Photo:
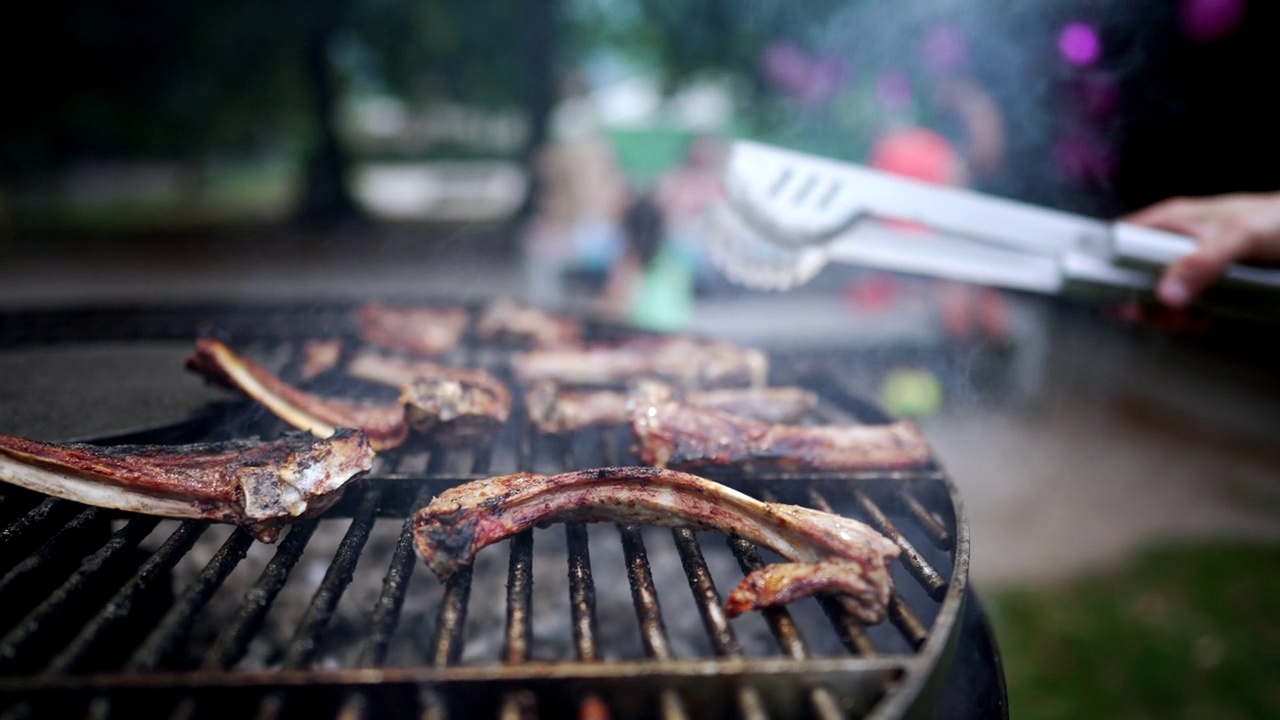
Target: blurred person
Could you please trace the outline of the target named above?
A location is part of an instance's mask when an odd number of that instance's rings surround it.
[[[611,268],[600,303],[601,313],[609,319],[628,323],[643,329],[665,332],[679,332],[687,329],[693,314],[694,265],[688,253],[669,241],[666,222],[661,208],[653,198],[647,195],[640,195],[631,203],[623,217],[622,225],[626,244],[623,254]]]
[[[665,220],[669,241],[689,256],[699,278],[705,280],[713,273],[707,257],[706,243],[701,226],[703,216],[710,204],[720,196],[721,188],[715,165],[716,148],[714,138],[699,135],[690,139],[681,163],[663,175],[659,180],[653,197]]]
[[[930,130],[909,126],[895,129],[883,135],[872,148],[869,164],[876,169],[934,184],[963,186],[969,183],[970,171],[955,147],[943,136]],[[967,340],[977,331],[989,340],[1003,342],[1007,340],[1010,329],[1010,318],[1003,295],[995,288],[977,286],[951,281],[937,281],[937,291],[943,328],[950,337],[959,340]]]
[[[535,305],[552,307],[564,301],[564,274],[571,269],[581,269],[604,275],[621,251],[623,242],[619,225],[627,194],[625,178],[613,146],[601,129],[599,119],[585,82],[575,75],[566,80],[563,100],[557,108],[552,122],[553,140],[538,152],[534,161],[534,171],[539,179],[534,218],[523,238],[528,298]]]
[[[1169,308],[1184,308],[1202,293],[1234,262],[1280,263],[1280,191],[1268,193],[1235,193],[1196,198],[1174,198],[1156,203],[1124,218],[1128,222],[1191,236],[1199,245],[1194,252],[1169,265],[1162,273],[1157,290],[1158,299]]]

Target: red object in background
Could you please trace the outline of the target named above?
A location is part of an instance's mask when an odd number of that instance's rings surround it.
[[[1212,328],[1213,320],[1209,314],[1193,309],[1175,309],[1156,304],[1144,303],[1137,301],[1126,301],[1108,309],[1107,313],[1109,317],[1125,325],[1138,328],[1149,328],[1165,334],[1194,337],[1205,334]]]
[[[898,281],[890,275],[882,273],[876,273],[868,277],[849,283],[844,289],[842,294],[845,301],[851,309],[860,312],[882,312],[891,308],[897,300],[900,294],[900,286]]]
[[[912,128],[890,131],[873,145],[870,155],[870,164],[880,170],[936,184],[959,184],[963,177],[961,158],[949,141],[938,133],[922,128]]]

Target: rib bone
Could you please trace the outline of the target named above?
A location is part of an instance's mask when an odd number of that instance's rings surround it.
[[[261,540],[273,542],[281,526],[296,518],[318,515],[337,501],[347,483],[372,468],[373,451],[366,436],[357,430],[340,429],[325,441],[294,433],[272,442],[239,440],[176,446],[132,445],[108,447],[82,444],[52,444],[0,434],[0,479],[31,490],[95,506],[170,517],[207,519],[247,526]]]
[[[332,436],[338,427],[355,427],[366,433],[373,448],[379,451],[397,447],[405,441],[409,430],[403,407],[398,403],[373,404],[328,398],[301,390],[283,381],[250,359],[241,357],[220,341],[211,339],[197,340],[195,353],[187,360],[187,367],[204,375],[216,382],[241,391],[266,407],[287,423],[321,438]]]
[[[523,473],[470,482],[445,491],[414,516],[415,547],[441,581],[472,563],[479,549],[539,524],[567,521],[611,521],[717,531],[761,544],[798,563],[837,560],[861,580],[841,586],[841,592],[850,592],[864,622],[875,623],[884,617],[891,590],[889,566],[899,553],[899,546],[859,521],[799,506],[762,502],[713,481],[682,472],[646,467],[623,467],[578,471],[551,476]],[[741,597],[754,597],[749,577],[739,588]]]

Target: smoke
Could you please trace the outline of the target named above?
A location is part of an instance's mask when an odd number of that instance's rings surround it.
[[[1085,212],[1105,210],[1124,124],[1120,96],[1161,61],[1160,40],[1168,35],[1171,11],[1157,0],[1104,4],[1041,0],[1006,1],[904,0],[895,3],[851,2],[829,18],[816,18],[800,43],[815,63],[840,61],[845,85],[822,107],[799,102],[792,103],[778,133],[792,146],[864,163],[876,142],[888,129],[912,125],[925,127],[946,137],[977,168],[972,181],[977,189],[1031,202]],[[954,87],[963,82],[994,100],[1002,121],[996,132],[1003,147],[998,169],[982,173],[982,148],[991,144],[973,132],[974,121],[953,103]],[[1141,97],[1146,100],[1173,96],[1158,84]],[[1065,55],[1061,40],[1064,28],[1074,28],[1073,44]]]

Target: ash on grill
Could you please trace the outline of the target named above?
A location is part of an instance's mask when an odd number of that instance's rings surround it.
[[[401,713],[467,717],[477,714],[560,716],[606,710],[614,717],[834,717],[867,713],[904,714],[945,666],[964,592],[969,542],[952,485],[937,468],[835,475],[726,473],[720,480],[757,497],[836,511],[868,522],[902,546],[889,622],[864,629],[842,612],[838,598],[811,599],[727,621],[719,604],[724,595],[752,566],[781,559],[715,533],[611,525],[559,525],[528,532],[480,552],[473,568],[441,586],[413,551],[406,518],[442,489],[470,479],[525,470],[545,473],[634,462],[626,429],[589,429],[568,437],[539,436],[527,424],[519,407],[491,446],[469,450],[434,450],[413,444],[379,456],[371,474],[322,519],[295,524],[276,545],[265,545],[230,527],[122,516],[4,489],[0,598],[22,598],[0,622],[0,686],[9,715],[69,710],[105,716],[192,716],[210,699],[259,716]],[[824,400],[809,421],[888,420],[846,391],[838,365],[810,359],[774,382],[807,386]],[[284,425],[247,402],[227,413],[166,430],[165,442],[278,434]],[[303,339],[290,334],[243,344],[244,353],[289,378],[300,376]],[[504,354],[466,344],[445,361],[500,370]],[[330,390],[366,389],[331,372],[317,376],[314,387]]]

